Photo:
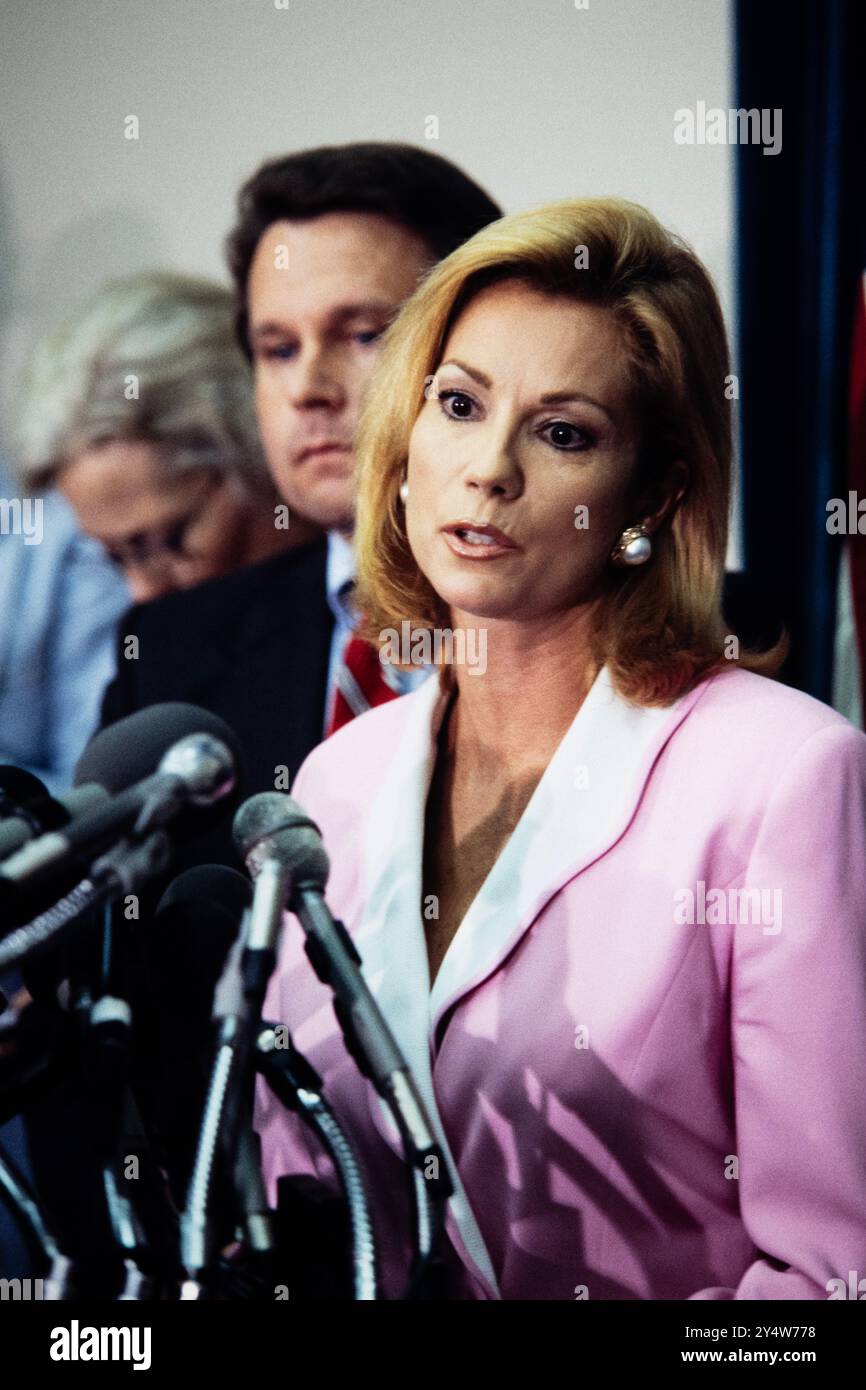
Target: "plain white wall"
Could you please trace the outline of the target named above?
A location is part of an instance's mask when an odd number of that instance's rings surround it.
[[[568,195],[614,193],[644,203],[693,244],[713,274],[732,327],[733,161],[730,147],[674,144],[674,111],[700,101],[728,108],[732,103],[732,25],[729,0],[589,0],[584,10],[570,0],[288,0],[205,0],[2,0],[0,29],[0,444],[8,440],[16,377],[23,357],[41,328],[107,277],[162,265],[226,278],[221,255],[238,185],[264,158],[317,143],[394,138],[424,145],[427,117],[438,117],[440,138],[429,147],[455,160],[489,189],[508,211]],[[123,138],[128,115],[139,120],[139,140]]]

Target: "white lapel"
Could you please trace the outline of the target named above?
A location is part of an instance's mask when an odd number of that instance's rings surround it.
[[[439,1017],[464,993],[496,969],[553,894],[604,851],[625,831],[657,753],[700,695],[703,685],[664,709],[630,706],[615,693],[606,668],[602,668],[573,722],[549,764],[508,843],[483,884],[447,950],[431,993],[425,936],[421,910],[424,819],[439,729],[447,700],[435,675],[406,700],[408,709],[404,730],[369,810],[363,846],[363,916],[356,938],[366,977],[413,1073],[447,1160],[455,1190],[450,1210],[464,1245],[480,1276],[496,1298],[499,1294],[490,1257],[463,1188],[439,1116],[433,1084],[431,1042]],[[379,1102],[378,1127],[399,1152],[399,1138],[383,1102]]]
[[[430,984],[425,935],[421,915],[423,833],[426,801],[435,760],[435,739],[447,703],[434,673],[416,693],[402,697],[411,707],[401,740],[370,808],[364,840],[363,917],[355,939],[362,961],[364,974],[401,1049],[419,1089],[447,1163],[454,1190],[448,1207],[469,1258],[492,1297],[500,1296],[491,1260],[464,1189],[440,1119],[433,1086],[430,1045]],[[399,1136],[383,1101],[374,1116],[383,1135],[399,1153]]]
[[[606,851],[626,830],[658,752],[702,692],[702,685],[666,708],[632,706],[616,693],[606,666],[601,668],[583,703],[540,780],[515,829],[468,910],[443,959],[432,990],[430,1004],[432,1028],[456,999],[494,971],[546,904],[562,886]]]

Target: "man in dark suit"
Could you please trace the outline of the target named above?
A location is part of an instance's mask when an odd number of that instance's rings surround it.
[[[326,596],[327,541],[322,539],[241,571],[133,608],[120,623],[125,639],[136,638],[140,659],[124,661],[103,702],[103,725],[154,703],[177,698],[217,712],[237,733],[245,754],[247,791],[275,788],[282,768],[288,768],[291,778],[308,751],[321,739],[329,650],[335,621]]]
[[[428,151],[400,144],[362,144],[316,149],[268,163],[241,189],[237,225],[228,240],[228,256],[236,288],[238,337],[253,366],[258,422],[268,466],[289,514],[320,525],[325,537],[237,573],[132,609],[120,623],[117,677],[106,693],[102,713],[103,726],[151,703],[186,699],[221,715],[237,733],[247,761],[246,792],[288,787],[301,761],[325,733],[339,668],[354,620],[347,598],[354,575],[350,541],[353,525],[352,442],[365,385],[377,355],[376,341],[428,268],[502,212],[457,166]],[[212,832],[174,864],[204,857],[232,860],[227,830]]]

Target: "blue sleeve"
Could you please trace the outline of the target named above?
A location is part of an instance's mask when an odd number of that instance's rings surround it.
[[[49,706],[48,715],[50,764],[62,785],[69,785],[78,758],[97,727],[104,690],[115,673],[115,637],[118,621],[129,606],[130,598],[125,582],[115,573],[96,542],[80,536],[69,549],[58,594],[55,635],[50,650]]]

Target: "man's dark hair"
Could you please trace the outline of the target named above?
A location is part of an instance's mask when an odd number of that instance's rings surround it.
[[[236,291],[236,330],[239,343],[249,358],[247,284],[250,267],[261,236],[273,222],[284,219],[307,220],[332,212],[371,212],[386,216],[419,235],[428,245],[434,260],[442,259],[484,226],[502,216],[502,211],[482,188],[446,158],[405,143],[356,143],[338,146],[323,146],[267,162],[243,185],[238,198],[238,220],[227,240],[227,256]]]

